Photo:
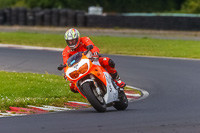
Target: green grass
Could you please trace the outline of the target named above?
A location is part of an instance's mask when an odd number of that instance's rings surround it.
[[[143,38],[117,37],[91,37],[91,39],[95,41],[94,42],[100,49],[102,53],[110,54],[114,54],[133,55],[152,56],[174,57],[194,58],[200,58],[200,41],[196,41],[186,40],[188,41],[182,40],[169,40],[157,39],[147,38]]]
[[[153,56],[173,57],[192,58],[200,58],[200,41],[184,40],[167,40],[161,39],[143,38],[121,37],[98,36],[90,36],[91,40],[95,43],[94,44],[100,48],[100,53],[109,54],[115,54],[132,55]],[[7,33],[0,32],[0,43],[16,44],[21,45],[29,45],[36,46],[51,47],[62,48],[66,47],[66,44],[63,35],[59,34],[46,34],[34,33],[16,32],[12,33],[6,32]]]
[[[61,48],[65,46],[65,44],[64,35],[50,34],[31,33],[22,32],[0,32],[0,43],[13,44],[24,45],[35,46],[52,47]]]
[[[34,105],[38,106],[43,105],[64,106],[64,103],[68,101],[81,101],[86,102],[86,99],[85,99],[79,94],[72,93],[69,88],[68,85],[62,76],[53,75],[45,74],[23,73],[20,73],[10,72],[0,71],[0,110],[3,111],[7,110],[10,106],[25,107],[28,105]]]

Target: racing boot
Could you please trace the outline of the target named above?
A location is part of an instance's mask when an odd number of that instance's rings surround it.
[[[125,82],[122,81],[119,76],[118,72],[117,72],[113,74],[111,74],[111,75],[118,87],[119,86],[120,88],[124,88],[126,86]]]

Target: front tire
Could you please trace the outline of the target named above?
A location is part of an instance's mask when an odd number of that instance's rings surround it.
[[[116,108],[118,110],[125,110],[128,106],[128,100],[123,90],[121,93],[120,91],[120,98],[119,99],[120,101],[115,102],[114,108]]]
[[[95,94],[94,92],[96,89],[92,83],[88,82],[87,82],[83,84],[82,87],[85,95],[90,104],[91,104],[96,111],[101,112],[105,112],[106,110],[106,104],[103,98],[103,97],[95,95],[98,93]]]

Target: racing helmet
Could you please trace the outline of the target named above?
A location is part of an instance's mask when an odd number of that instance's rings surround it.
[[[79,45],[80,41],[80,34],[78,30],[74,28],[70,28],[72,29],[67,30],[65,33],[64,37],[68,46],[69,46],[71,50],[72,50],[76,49]]]

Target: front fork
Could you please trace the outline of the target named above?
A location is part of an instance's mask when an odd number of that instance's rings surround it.
[[[90,75],[90,77],[93,81],[94,85],[96,89],[96,91],[99,96],[102,96],[101,90],[98,85],[96,81],[95,82],[95,77],[92,75]]]
[[[92,82],[90,83],[93,84],[96,89],[96,92],[98,96],[102,96],[103,97],[105,93],[104,94],[105,90],[101,90],[101,89],[105,89],[102,84],[102,86],[99,86],[96,80],[97,80],[94,75],[91,74],[87,76],[89,77],[87,78],[86,79],[82,81],[78,81],[76,84],[76,85],[78,89],[80,94],[85,98],[86,98],[84,94],[84,91],[82,91],[82,87],[81,87],[84,83],[88,82]]]

